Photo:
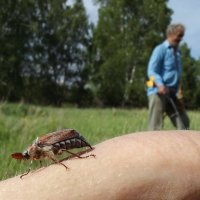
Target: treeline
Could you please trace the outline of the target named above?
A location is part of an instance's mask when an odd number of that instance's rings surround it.
[[[99,7],[99,19],[96,25],[90,23],[82,0],[75,0],[71,3],[64,0],[28,0],[24,1],[20,0],[1,0],[0,6],[0,100],[15,102],[22,101],[28,103],[61,105],[67,103],[71,103],[81,106],[127,106],[142,107],[147,106],[146,87],[146,69],[149,57],[154,46],[165,39],[165,31],[167,26],[171,20],[172,10],[167,7],[167,0],[159,1],[161,0],[96,0],[95,2]],[[196,108],[200,107],[200,83],[199,79],[200,75],[200,61],[191,57],[187,44],[183,44],[181,48],[184,66],[182,84],[185,96],[186,106],[190,108]]]

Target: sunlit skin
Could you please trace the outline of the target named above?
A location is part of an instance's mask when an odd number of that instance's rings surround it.
[[[23,200],[27,199],[34,200],[37,194],[37,199],[82,200],[94,199],[97,200],[153,200],[195,200],[200,199],[200,132],[194,131],[163,131],[159,132],[150,132],[130,134],[108,140],[94,146],[96,148],[92,151],[97,157],[90,157],[86,159],[73,159],[62,162],[70,168],[66,171],[62,166],[55,164],[42,168],[30,173],[21,180],[19,176],[0,182],[0,199],[19,200]]]

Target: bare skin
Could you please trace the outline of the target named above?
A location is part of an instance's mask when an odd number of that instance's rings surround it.
[[[27,199],[31,200],[36,198],[47,200],[53,199],[66,200],[103,200],[166,200],[195,200],[200,199],[200,132],[190,131],[164,131],[160,132],[154,132],[136,133],[114,138],[106,141],[95,146],[95,150],[91,152],[96,155],[96,158],[90,157],[86,159],[80,159],[76,158],[62,162],[71,169],[66,170],[63,166],[56,164],[50,166],[33,172],[26,176],[21,180],[19,176],[0,182],[0,199],[19,200],[23,200]]]
[[[158,93],[162,95],[165,95],[169,93],[169,91],[168,87],[167,87],[163,85],[159,86],[158,87]]]

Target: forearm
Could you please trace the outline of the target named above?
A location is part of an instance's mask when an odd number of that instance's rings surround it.
[[[95,150],[89,153],[96,154],[96,158],[91,157],[86,159],[73,159],[64,162],[71,169],[67,171],[64,167],[57,164],[35,171],[26,176],[21,180],[19,176],[0,182],[0,199],[18,200],[29,199],[53,199],[84,200],[88,199],[103,200],[132,199],[136,200],[163,199],[178,200],[187,199],[191,200],[200,198],[200,135],[194,132],[184,131],[180,132],[174,131],[169,132],[153,133],[152,132],[136,134],[132,134],[111,139],[99,144],[95,146]]]

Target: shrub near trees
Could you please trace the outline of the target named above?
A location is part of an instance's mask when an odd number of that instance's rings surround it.
[[[147,105],[145,87],[146,77],[146,68],[152,49],[165,38],[165,31],[166,27],[171,21],[172,10],[167,7],[167,0],[164,1],[152,0],[147,1],[143,0],[95,0],[99,7],[99,19],[96,25],[89,23],[85,8],[81,0],[74,0],[71,5],[65,0],[54,0],[48,1],[32,0],[20,1],[4,0],[0,2],[0,40],[1,44],[0,49],[0,99],[10,101],[24,101],[29,103],[61,105],[63,103],[74,103],[80,106],[94,106],[98,105],[109,106],[126,106],[143,107]],[[191,57],[189,49],[185,43],[182,47],[183,63],[184,66],[182,83],[186,100],[186,105],[190,108],[196,108],[200,106],[198,101],[200,94],[199,86],[200,62]]]

